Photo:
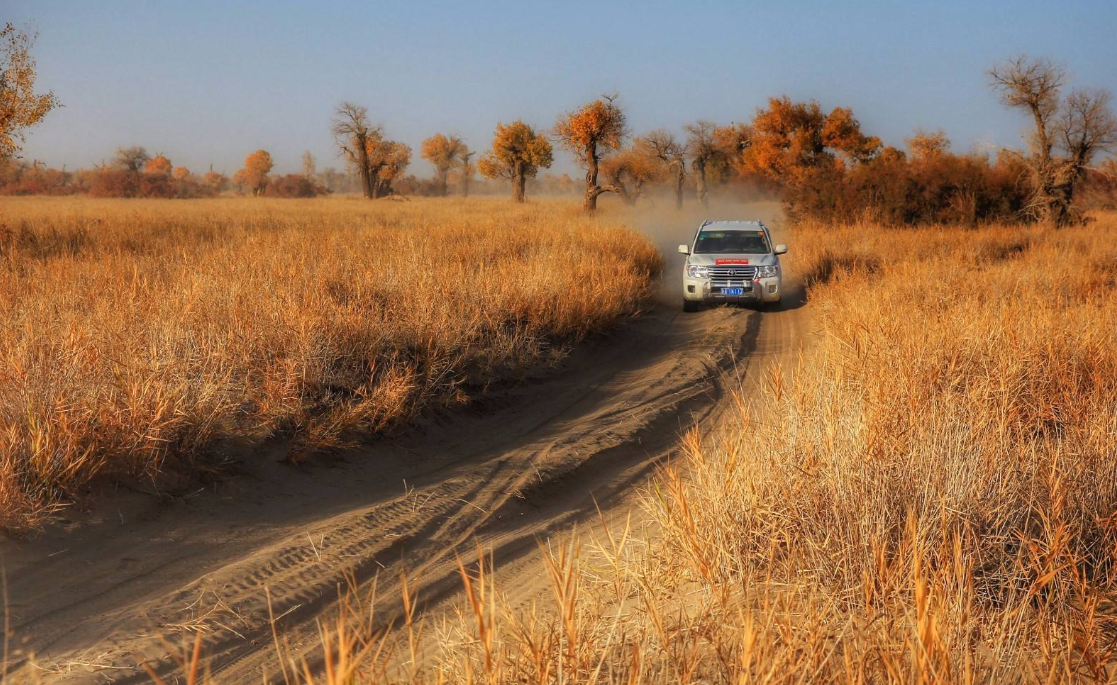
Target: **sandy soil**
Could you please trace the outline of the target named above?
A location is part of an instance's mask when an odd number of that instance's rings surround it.
[[[378,614],[383,623],[399,619],[399,576],[404,572],[421,587],[421,601],[431,613],[454,599],[460,587],[455,556],[472,556],[478,544],[493,551],[503,586],[525,599],[546,588],[536,540],[597,519],[599,506],[609,517],[631,508],[633,490],[675,451],[680,432],[694,424],[713,429],[732,389],[755,390],[754,378],[774,360],[791,365],[807,331],[802,294],[794,291],[779,311],[719,307],[688,316],[665,304],[584,346],[545,379],[501,391],[464,411],[433,417],[403,435],[349,453],[335,463],[298,469],[280,463],[281,451],[249,461],[240,475],[175,501],[132,492],[103,497],[98,509],[28,540],[0,542],[7,575],[8,619],[14,638],[9,667],[17,682],[100,683],[150,682],[135,666],[143,660],[167,660],[166,634],[174,641],[200,628],[214,673],[221,682],[259,682],[263,671],[276,675],[266,589],[280,630],[296,653],[318,645],[317,618],[330,612],[346,573],[363,584],[378,576]]]

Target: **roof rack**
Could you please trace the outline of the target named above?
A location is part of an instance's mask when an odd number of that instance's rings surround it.
[[[756,224],[765,227],[767,226],[760,219],[748,219],[744,220],[703,220],[699,227],[715,224],[720,224],[724,223],[729,224]]]

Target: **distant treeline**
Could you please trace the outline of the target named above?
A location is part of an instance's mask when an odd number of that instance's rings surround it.
[[[943,133],[918,133],[908,140],[906,150],[883,146],[866,159],[853,162],[817,151],[795,153],[796,165],[788,165],[769,156],[734,154],[728,131],[714,127],[709,137],[724,146],[708,155],[703,173],[707,193],[728,197],[781,197],[792,217],[843,221],[869,219],[888,224],[968,223],[1021,220],[1032,195],[1027,164],[1017,155],[1005,151],[993,157],[983,153],[954,154]],[[91,169],[61,170],[36,162],[0,159],[0,195],[55,195],[86,194],[95,197],[200,198],[236,194],[294,198],[336,193],[361,193],[361,180],[355,170],[316,169],[307,155],[302,174],[271,175],[249,164],[231,177],[212,170],[200,174],[174,165],[163,155],[148,156],[144,148],[122,148],[112,163]],[[638,137],[632,145],[602,158],[601,165],[608,186],[629,203],[675,192],[672,167],[649,151],[649,137]],[[1086,172],[1079,203],[1083,208],[1117,208],[1117,160],[1111,159]],[[580,183],[566,174],[542,174],[524,179],[526,188],[539,195],[580,195]],[[408,175],[395,180],[390,192],[406,195],[438,196],[446,192],[437,179]],[[696,193],[697,175],[686,157],[680,198]],[[506,193],[504,184],[477,178],[470,189],[475,194]],[[450,189],[462,194],[462,177],[451,174]],[[663,143],[663,132],[655,132],[650,139]]]
[[[184,167],[173,167],[169,173],[158,166],[148,170],[146,162],[137,169],[128,160],[134,148],[121,149],[112,162],[89,169],[68,170],[49,167],[43,162],[0,158],[0,195],[89,195],[94,197],[147,198],[201,198],[232,194],[295,198],[316,196],[333,193],[356,194],[361,192],[360,178],[354,169],[342,171],[329,167],[299,174],[267,175],[259,193],[255,194],[247,176],[229,175],[212,170],[197,174]],[[529,180],[528,187],[537,193],[547,195],[577,195],[580,191],[579,184],[567,174],[544,174]],[[442,194],[435,178],[420,178],[412,174],[403,176],[394,182],[391,192],[404,195],[435,196]],[[506,193],[504,185],[485,179],[475,179],[470,189],[473,194],[492,195]],[[461,179],[455,176],[451,180],[450,189],[461,194]],[[162,154],[154,159],[167,159]]]
[[[1064,72],[1051,62],[1018,56],[989,70],[992,84],[1004,104],[1028,114],[1033,124],[1025,150],[953,152],[945,133],[916,131],[900,150],[863,131],[851,109],[838,107],[825,112],[817,102],[772,98],[747,121],[725,125],[699,120],[683,127],[683,137],[662,129],[632,136],[616,96],[605,96],[560,116],[551,129],[537,129],[520,120],[497,124],[490,146],[474,163],[475,152],[459,136],[436,133],[422,141],[420,155],[435,168],[430,180],[404,174],[412,159],[411,146],[389,139],[363,106],[344,101],[337,107],[331,128],[347,169],[318,171],[313,154],[303,154],[301,174],[271,175],[274,160],[266,150],[253,151],[231,178],[212,170],[199,175],[141,147],[119,148],[114,160],[95,169],[70,172],[8,159],[0,162],[0,194],[88,194],[95,197],[196,198],[231,192],[272,197],[312,197],[333,192],[363,193],[369,200],[398,194],[439,196],[497,191],[504,183],[514,201],[523,202],[527,193],[582,194],[585,212],[595,212],[599,196],[610,192],[631,205],[658,194],[671,197],[678,208],[690,199],[706,206],[711,195],[780,197],[793,220],[813,219],[843,223],[865,220],[891,225],[1041,221],[1062,225],[1080,220],[1086,208],[1117,205],[1117,162],[1112,157],[1093,167],[1094,158],[1117,150],[1117,125],[1106,90],[1074,89],[1063,95]],[[585,171],[584,182],[540,172],[553,164],[553,143],[566,149]]]

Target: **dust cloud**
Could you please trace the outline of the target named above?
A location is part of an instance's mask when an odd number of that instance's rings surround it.
[[[780,203],[776,201],[750,201],[746,202],[712,198],[708,208],[704,208],[689,198],[681,210],[676,209],[672,198],[668,197],[643,198],[635,208],[623,210],[623,216],[628,224],[646,234],[661,251],[666,265],[657,289],[656,300],[666,306],[681,307],[680,281],[685,257],[677,252],[678,245],[690,243],[699,224],[705,220],[760,220],[774,230],[782,229],[784,216]]]

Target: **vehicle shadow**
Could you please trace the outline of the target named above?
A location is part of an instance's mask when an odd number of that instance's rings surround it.
[[[794,283],[787,289],[786,289],[780,303],[765,310],[772,312],[791,311],[801,308],[806,305],[808,298],[806,288],[798,283]]]

